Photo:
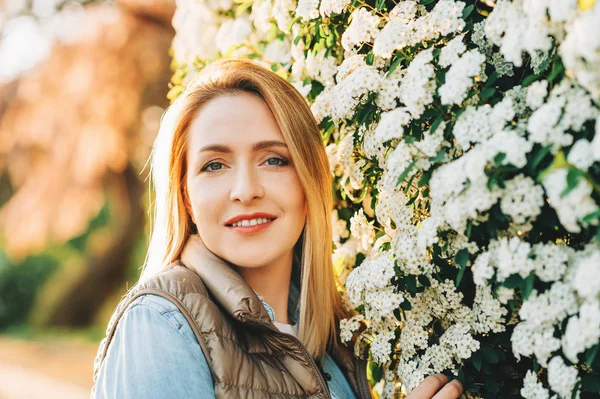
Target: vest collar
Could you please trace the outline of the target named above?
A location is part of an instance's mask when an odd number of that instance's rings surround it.
[[[266,308],[265,303],[248,284],[239,273],[232,268],[230,264],[207,250],[202,261],[184,265],[198,274],[209,292],[217,303],[228,313],[240,322],[247,322],[252,319],[271,324],[273,320]],[[299,266],[294,262],[290,284],[288,304],[288,315],[294,323],[298,323],[300,296],[300,277]],[[183,265],[180,260],[179,264]]]

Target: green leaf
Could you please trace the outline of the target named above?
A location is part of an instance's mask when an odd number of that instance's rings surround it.
[[[501,166],[503,161],[506,157],[506,153],[502,152],[499,152],[494,158],[494,162],[497,166]]]
[[[390,66],[386,75],[386,77],[389,77],[391,74],[400,64],[405,58],[402,54],[397,54],[394,60]]]
[[[570,192],[577,187],[578,184],[581,177],[583,177],[583,172],[576,168],[570,167],[568,171],[566,179],[567,181],[567,187],[561,192],[560,197],[562,198],[566,196]]]
[[[540,172],[540,173],[536,179],[538,183],[542,181],[547,174],[557,169],[568,167],[569,165],[566,159],[564,152],[560,149],[555,155],[551,164],[547,168]]]
[[[588,223],[596,219],[600,219],[600,208],[597,209],[597,210],[590,213],[583,217],[582,222],[584,223]]]
[[[374,362],[369,362],[369,374],[370,380],[376,383],[376,382],[380,381],[383,375],[383,367],[380,365]]]
[[[459,271],[457,275],[456,285],[457,287],[459,286],[464,274],[469,257],[468,249],[464,248],[460,250],[459,250],[454,259],[456,264],[459,265]]]
[[[443,120],[443,116],[440,115],[439,117],[435,119],[430,128],[430,132],[432,133],[436,133],[435,132],[440,125]]]
[[[430,162],[435,163],[439,162],[443,160],[446,153],[446,151],[445,149],[441,149],[437,154],[435,157],[430,157],[429,160]]]
[[[530,274],[528,277],[522,280],[520,285],[521,295],[525,301],[528,299],[533,289],[535,280],[534,274]]]
[[[429,181],[432,175],[433,170],[430,169],[430,170],[424,173],[423,174],[421,178],[417,184],[418,187],[422,187],[428,184]]]
[[[412,305],[411,304],[408,300],[404,300],[400,305],[400,308],[404,310],[405,311],[410,311],[412,309]]]
[[[549,153],[552,146],[553,145],[548,145],[544,147],[543,147],[536,153],[532,159],[529,170],[533,175],[539,165],[548,154]]]
[[[491,364],[496,364],[498,363],[500,359],[498,354],[494,348],[488,347],[483,347],[481,352],[483,357],[486,361],[487,362]]]
[[[375,6],[377,10],[384,10],[386,9],[385,0],[377,0]]]
[[[372,65],[374,60],[374,53],[371,51],[370,50],[366,57],[366,61],[367,65]]]
[[[502,285],[505,287],[510,289],[514,289],[520,286],[522,280],[521,276],[517,274],[513,274],[503,281]]]
[[[398,178],[397,182],[397,186],[398,185],[403,182],[410,172],[412,168],[413,168],[417,161],[416,157],[415,159],[413,159],[406,169],[402,172]]]
[[[468,19],[466,18],[470,15],[474,8],[474,5],[471,5],[464,8],[463,11],[462,15],[463,19]]]
[[[419,195],[418,191],[414,196],[410,198],[410,199],[406,204],[406,206],[409,206],[413,204],[418,197]]]
[[[595,359],[597,354],[600,347],[600,344],[597,344],[587,351],[586,352],[586,363],[591,367]]]
[[[562,63],[559,58],[556,58],[552,66],[552,69],[547,79],[551,84],[563,71],[564,73],[564,67]]]
[[[497,71],[494,71],[487,79],[485,83],[485,86],[488,87],[492,86],[496,81],[498,79],[498,75]]]
[[[416,276],[412,275],[408,275],[403,278],[403,280],[406,290],[414,294],[417,292],[417,280]]]
[[[480,351],[476,351],[471,357],[473,364],[477,371],[481,371],[482,363],[482,358],[481,353]]]
[[[480,99],[484,100],[487,99],[495,94],[496,90],[494,87],[488,87],[481,91],[480,95]]]
[[[540,76],[535,74],[531,74],[524,78],[521,83],[522,88],[524,88],[528,86],[535,81],[540,78]]]
[[[436,0],[421,0],[420,3],[421,5],[425,6],[432,3],[432,2]]]

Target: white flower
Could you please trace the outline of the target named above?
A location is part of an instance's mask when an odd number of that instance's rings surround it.
[[[375,362],[383,364],[389,362],[392,349],[392,344],[389,342],[394,339],[394,335],[395,335],[393,331],[385,331],[379,333],[375,335],[371,344],[371,353]]]
[[[218,30],[220,21],[218,16],[205,4],[201,2],[189,1],[178,2],[172,21],[172,24],[176,32],[173,42],[174,59],[180,62],[191,63],[198,57],[205,58],[211,58],[215,56],[218,50],[215,41],[215,36]]]
[[[268,32],[270,28],[271,11],[273,7],[271,0],[264,0],[254,6],[250,15],[250,19],[254,22],[254,26],[256,27],[258,32],[264,34]]]
[[[466,47],[463,41],[463,35],[456,37],[447,43],[445,47],[443,47],[440,53],[439,61],[439,65],[443,67],[447,67],[454,63],[459,59],[460,55],[466,51]]]
[[[558,51],[566,68],[572,72],[580,85],[587,89],[596,101],[600,101],[600,25],[597,20],[600,20],[600,3],[595,2],[595,5],[587,11],[579,14],[566,28],[567,35],[560,45]],[[575,1],[570,1],[570,6]]]
[[[353,12],[351,16],[351,23],[342,35],[342,45],[345,50],[348,50],[352,47],[359,44],[371,41],[376,35],[378,31],[377,26],[379,23],[379,17],[376,15],[372,15],[366,8],[360,7]]]
[[[557,281],[563,277],[567,268],[568,254],[564,244],[555,244],[550,242],[548,243],[539,243],[534,245],[532,249],[533,254],[535,254],[535,272],[537,276],[541,281],[548,282]]]
[[[364,296],[365,310],[365,316],[369,319],[376,319],[394,317],[393,313],[404,301],[404,296],[401,294],[396,292],[394,287],[387,287],[379,289],[366,291]]]
[[[290,33],[290,29],[288,27],[291,21],[290,13],[294,11],[295,7],[295,2],[292,0],[274,0],[274,3],[272,13],[278,27],[282,32],[286,33]]]
[[[359,315],[354,316],[349,319],[344,319],[340,320],[340,338],[343,343],[348,342],[352,339],[353,333],[359,329],[361,320],[364,320],[364,316],[359,314]]]
[[[342,238],[348,238],[350,233],[347,228],[347,224],[345,220],[339,218],[337,209],[334,209],[331,215],[332,227],[332,231],[333,241],[339,244]]]
[[[479,107],[475,107],[471,106],[466,108],[459,117],[454,126],[453,130],[453,134],[457,141],[457,144],[464,150],[469,150],[471,143],[479,143],[485,141],[492,135],[493,131],[490,125],[489,115],[493,109],[488,105]]]
[[[526,101],[528,106],[533,110],[535,110],[540,107],[543,103],[546,96],[547,96],[548,82],[547,80],[541,80],[532,83],[527,89],[527,96]]]
[[[489,280],[494,276],[495,270],[491,263],[491,258],[493,254],[490,252],[484,252],[477,257],[474,262],[472,268],[473,275],[474,281],[477,286],[482,286],[487,285],[488,280]]]
[[[433,102],[433,97],[436,87],[434,66],[430,63],[433,59],[433,48],[421,51],[412,61],[408,66],[406,74],[402,80],[399,91],[399,99],[403,102],[413,118],[418,119],[425,110],[426,106]]]
[[[592,299],[596,297],[600,294],[600,273],[598,273],[598,267],[600,264],[600,249],[596,248],[595,249],[576,258],[571,285],[577,292],[579,296]]]
[[[397,100],[399,97],[399,86],[407,70],[399,67],[392,72],[388,77],[387,74],[375,100],[376,105],[383,111],[388,111],[397,107]]]
[[[530,134],[530,140],[545,145],[552,144],[552,153],[556,153],[559,148],[563,146],[567,146],[571,144],[573,140],[573,136],[564,133],[564,130],[561,126],[557,126],[558,121],[565,103],[565,98],[554,97],[537,109],[530,117],[528,121],[527,129]]]
[[[580,139],[574,143],[569,153],[567,158],[568,162],[572,164],[583,171],[587,171],[594,162],[593,150],[591,144],[588,140],[584,139]]]
[[[589,182],[583,178],[579,180],[575,188],[563,197],[562,192],[567,188],[567,174],[568,172],[566,168],[560,168],[549,173],[543,179],[542,183],[546,191],[550,204],[556,212],[561,223],[567,231],[577,233],[581,230],[579,223],[588,214],[598,209],[597,205],[591,196],[593,188]]]
[[[510,238],[504,237],[497,241],[490,242],[490,248],[493,252],[493,257],[495,265],[497,269],[497,280],[502,281],[513,274],[518,274],[523,278],[527,277],[536,266],[529,257],[531,247],[529,243],[523,241],[517,236]]]
[[[595,129],[595,134],[594,138],[591,143],[592,151],[592,156],[595,161],[600,161],[600,132],[600,120],[600,116],[596,118]]]
[[[320,122],[326,117],[330,115],[333,102],[334,98],[332,97],[332,93],[333,89],[331,87],[327,87],[316,97],[311,106],[311,110],[316,120]]]
[[[548,370],[548,381],[551,389],[558,394],[562,398],[570,398],[573,390],[578,379],[578,373],[575,368],[567,366],[560,356],[556,356],[549,361]]]
[[[408,46],[413,46],[424,41],[428,41],[460,31],[464,28],[465,22],[462,18],[462,11],[465,6],[463,2],[457,2],[453,0],[439,0],[429,14],[423,11],[423,15],[415,19],[418,8],[415,1],[402,1],[389,13],[390,20],[376,37],[373,48],[373,53],[385,58],[390,58],[392,53],[395,49],[402,49]]]
[[[406,107],[400,107],[390,111],[382,113],[378,124],[375,131],[375,136],[382,142],[384,142],[396,138],[401,138],[403,134],[403,127],[408,125],[412,119]]]
[[[319,12],[322,17],[327,17],[333,14],[338,14],[342,13],[351,2],[351,0],[321,0],[320,5]]]
[[[537,360],[541,366],[546,367],[548,366],[547,362],[552,353],[560,349],[561,345],[560,340],[554,336],[554,329],[553,327],[547,328],[540,331],[536,331],[534,334],[534,338],[533,351]]]
[[[530,357],[533,353],[534,338],[534,330],[532,326],[527,323],[518,323],[515,327],[511,336],[511,342],[512,350],[514,355],[518,360],[522,356]]]
[[[577,300],[575,295],[571,288],[566,284],[562,282],[555,282],[550,289],[543,293],[538,295],[537,291],[533,290],[528,299],[523,304],[519,311],[519,315],[523,321],[526,321],[534,330],[540,328],[546,328],[562,321],[568,316],[577,312]]]
[[[548,390],[543,387],[542,383],[538,381],[536,374],[532,371],[528,370],[524,379],[524,385],[520,392],[521,396],[525,399],[549,399],[549,394]]]
[[[493,297],[490,285],[478,285],[476,288],[476,293],[473,308],[474,317],[473,328],[476,333],[483,334],[493,331],[495,333],[505,331],[506,327],[504,318],[508,312],[508,310],[502,306],[500,302]]]
[[[562,338],[562,345],[565,356],[574,364],[578,364],[578,355],[586,350],[597,344],[600,338],[600,304],[597,298],[586,302],[581,305],[578,316],[572,316],[569,320],[564,334]]]
[[[270,42],[265,49],[264,58],[270,62],[287,63],[291,62],[290,42],[286,39],[282,40],[274,40]]]
[[[453,63],[451,67],[446,74],[445,83],[438,89],[442,104],[460,104],[465,98],[469,89],[473,86],[473,78],[481,72],[486,57],[477,50],[473,49],[462,55],[459,60]]]
[[[541,213],[541,209],[544,204],[544,195],[542,187],[535,184],[535,180],[521,174],[510,180],[505,183],[505,188],[500,203],[501,209],[504,214],[509,215],[514,223],[523,224],[534,219]]]
[[[296,10],[296,15],[301,18],[302,21],[305,22],[319,17],[319,12],[318,8],[319,4],[319,0],[298,0],[298,4]]]
[[[340,81],[339,78],[340,73],[338,68],[338,74],[336,77],[338,84],[334,86],[332,94],[337,101],[333,101],[331,113],[334,122],[338,123],[343,120],[352,118],[356,111],[356,107],[361,103],[361,97],[366,97],[365,95],[370,92],[378,92],[383,81],[376,68],[369,66],[361,66]]]
[[[362,243],[363,249],[367,250],[371,247],[374,242],[375,238],[375,232],[373,228],[373,222],[368,222],[362,208],[350,219],[350,230],[353,236],[358,239]]]

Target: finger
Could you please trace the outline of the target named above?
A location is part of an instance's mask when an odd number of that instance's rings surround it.
[[[448,378],[442,374],[435,374],[429,376],[422,381],[415,389],[413,389],[406,399],[430,399],[448,382]]]
[[[463,387],[459,380],[455,379],[445,385],[432,399],[457,399],[462,395],[463,391]]]

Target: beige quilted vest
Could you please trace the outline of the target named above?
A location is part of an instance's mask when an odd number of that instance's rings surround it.
[[[106,338],[101,342],[94,365],[94,378],[95,382],[120,318],[131,303],[138,297],[145,294],[159,295],[173,302],[184,315],[194,332],[211,370],[217,398],[331,398],[327,385],[316,363],[299,340],[290,335],[282,333],[275,327],[260,300],[240,275],[230,268],[213,264],[196,266],[192,270],[176,262],[170,268],[131,290],[115,309],[108,326]],[[340,343],[337,350],[329,352],[341,369],[358,398],[372,398],[366,378],[366,362],[354,357],[349,349]],[[95,385],[92,392],[92,399],[95,393]]]

